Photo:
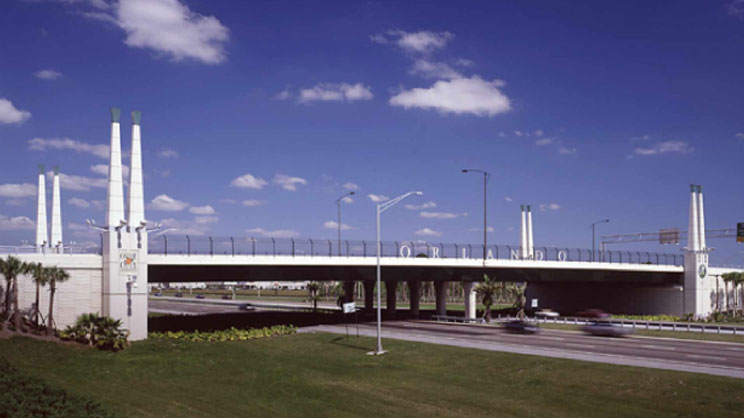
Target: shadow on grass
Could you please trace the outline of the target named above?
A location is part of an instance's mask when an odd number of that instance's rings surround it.
[[[356,334],[353,335],[350,333],[349,337],[344,336],[338,337],[333,338],[330,342],[333,344],[349,348],[355,349],[366,352],[374,349],[374,347],[369,347],[361,345],[359,338],[356,337]]]

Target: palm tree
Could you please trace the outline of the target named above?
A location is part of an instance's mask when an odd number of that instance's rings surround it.
[[[33,280],[36,285],[35,304],[35,310],[33,316],[33,320],[36,327],[38,328],[39,324],[39,317],[41,316],[40,307],[40,287],[47,284],[48,280],[48,269],[44,267],[41,263],[28,263],[28,271],[32,276]]]
[[[5,260],[0,259],[0,273],[2,273],[6,280],[9,290],[12,286],[13,311],[15,328],[17,331],[21,329],[21,316],[18,304],[18,286],[17,279],[18,275],[24,274],[28,272],[28,264],[13,256],[7,256],[9,257]]]
[[[53,322],[54,324],[53,313],[53,307],[54,297],[56,290],[56,285],[68,280],[71,276],[65,270],[58,267],[50,267],[48,270],[48,283],[50,287],[50,294],[49,311],[47,319],[47,335],[51,337],[54,333]]]
[[[513,286],[513,292],[515,300],[514,305],[518,310],[517,317],[523,321],[525,317],[525,312],[526,298],[525,294],[526,288],[526,283],[522,285],[515,284]]]
[[[494,300],[494,296],[497,292],[499,287],[499,283],[493,280],[484,273],[484,278],[483,282],[478,283],[475,290],[477,295],[481,298],[481,300],[485,308],[484,318],[486,322],[490,322],[491,318],[491,310]]]
[[[310,297],[313,303],[313,312],[317,312],[317,304],[319,297],[319,292],[321,288],[321,285],[317,282],[309,282],[307,286],[307,290],[309,291]]]

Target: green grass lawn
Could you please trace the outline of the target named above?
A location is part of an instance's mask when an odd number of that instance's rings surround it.
[[[744,335],[739,335],[695,332],[669,331],[649,330],[637,328],[634,334],[644,336],[670,338],[681,339],[699,340],[718,341],[744,343]],[[580,330],[583,325],[544,323],[540,323],[539,326],[548,329],[571,330]]]
[[[438,416],[491,417],[713,417],[740,416],[744,410],[744,380],[694,374],[501,353],[389,340],[385,344],[390,353],[380,357],[365,356],[365,352],[373,347],[375,340],[364,338],[347,340],[335,335],[324,334],[296,335],[240,342],[218,343],[195,343],[172,340],[150,340],[136,343],[121,353],[108,353],[75,346],[65,346],[18,337],[0,340],[0,354],[23,372],[76,395],[84,395],[99,401],[109,410],[121,416],[158,417],[429,417]]]

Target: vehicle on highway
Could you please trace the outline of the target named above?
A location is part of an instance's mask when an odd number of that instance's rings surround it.
[[[163,296],[161,292],[157,292],[152,295],[158,297]]]
[[[632,334],[633,330],[631,328],[627,328],[620,325],[607,322],[591,322],[580,329],[589,334],[597,336],[620,337],[626,336]]]
[[[205,296],[202,294],[198,294],[194,297],[197,299],[205,299]]]
[[[560,316],[558,312],[553,311],[549,309],[543,309],[535,312],[534,315],[535,317],[548,318],[554,318]]]
[[[227,294],[223,295],[222,295],[221,299],[226,300],[231,300],[232,298],[232,296]]]
[[[183,297],[183,293],[179,292],[177,294],[176,292],[174,296],[179,298]]]
[[[532,324],[528,322],[519,320],[512,320],[504,323],[504,329],[508,332],[513,333],[534,334],[539,332],[540,328],[536,324]]]
[[[599,309],[588,309],[584,311],[582,311],[577,313],[576,316],[584,318],[589,318],[606,319],[610,317],[611,315],[610,314]]]
[[[255,308],[249,304],[247,303],[243,304],[240,304],[238,307],[240,310],[249,311],[255,310]]]

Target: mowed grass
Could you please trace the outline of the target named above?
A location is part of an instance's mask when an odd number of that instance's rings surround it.
[[[424,417],[449,416],[478,417],[714,417],[741,416],[744,409],[744,380],[694,374],[510,354],[389,340],[384,341],[389,353],[378,357],[366,356],[365,352],[374,346],[374,339],[346,338],[328,334],[299,334],[251,341],[222,343],[194,343],[172,340],[150,340],[136,343],[121,353],[107,353],[76,346],[66,346],[18,337],[0,340],[0,354],[22,371],[75,394],[92,397],[120,416],[145,417]]]

